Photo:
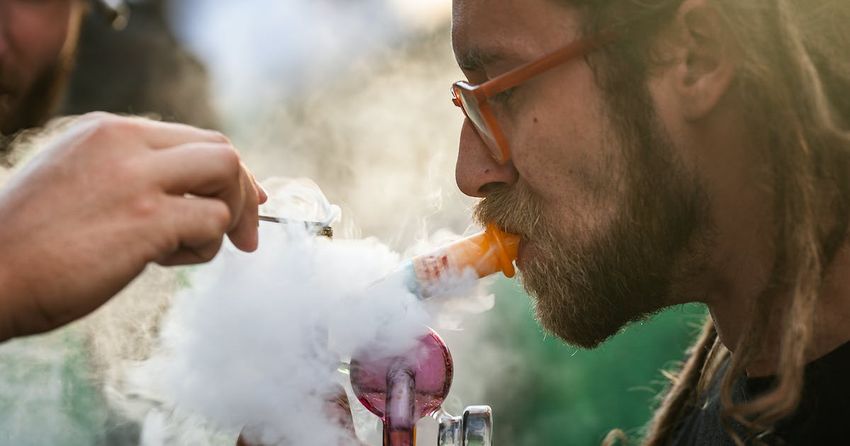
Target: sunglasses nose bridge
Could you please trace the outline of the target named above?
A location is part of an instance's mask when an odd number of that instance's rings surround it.
[[[510,157],[506,141],[487,103],[487,93],[479,88],[464,88],[464,83],[461,81],[454,84],[451,89],[453,103],[462,110],[465,116],[469,120],[477,135],[489,150],[491,156],[501,165],[507,164]]]
[[[510,154],[508,150],[501,145],[506,143],[499,137],[487,133],[487,130],[481,128],[467,117],[477,136],[488,150],[491,157],[500,165],[506,164],[510,159]]]

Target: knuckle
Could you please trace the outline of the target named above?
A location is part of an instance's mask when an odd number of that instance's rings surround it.
[[[211,231],[211,237],[216,238],[223,236],[229,229],[231,225],[232,215],[230,210],[224,202],[216,201],[216,205],[210,207],[210,211],[208,214],[208,220]]]
[[[153,196],[147,195],[142,195],[131,201],[130,208],[130,212],[134,218],[142,220],[149,220],[155,218],[159,214],[162,207],[161,200],[160,200]]]
[[[231,167],[235,169],[238,169],[241,163],[241,160],[239,154],[234,147],[228,145],[222,151],[222,156],[223,160]]]
[[[197,251],[197,255],[202,262],[208,262],[214,259],[220,250],[221,244],[220,238],[219,241],[207,246],[202,249]]]
[[[135,126],[131,119],[105,113],[102,113],[97,116],[93,117],[89,120],[92,127],[91,138],[110,140],[119,138],[124,135],[133,130]]]
[[[216,149],[216,158],[221,164],[225,171],[228,175],[237,174],[241,168],[241,159],[237,151],[233,147],[228,145],[229,146],[223,146]]]

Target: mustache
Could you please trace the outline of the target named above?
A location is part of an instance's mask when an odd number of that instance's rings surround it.
[[[487,194],[475,207],[473,211],[473,218],[479,225],[494,224],[504,231],[522,236],[526,238],[535,238],[535,234],[541,234],[543,227],[543,208],[542,201],[539,196],[529,189],[525,183],[520,182],[513,185],[499,185],[490,190]]]

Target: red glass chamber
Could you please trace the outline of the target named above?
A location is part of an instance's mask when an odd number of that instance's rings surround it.
[[[381,419],[384,425],[384,445],[401,446],[413,446],[415,442],[415,425],[418,420],[435,412],[440,408],[448,393],[453,379],[453,365],[450,353],[444,342],[432,329],[429,333],[419,339],[415,347],[402,355],[390,357],[378,356],[367,351],[362,352],[352,357],[350,378],[355,395],[366,408]]]

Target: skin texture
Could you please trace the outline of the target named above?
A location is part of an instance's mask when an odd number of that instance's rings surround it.
[[[0,132],[10,134],[27,126],[40,124],[60,93],[60,88],[66,77],[76,43],[77,29],[84,4],[77,0],[0,0]]]
[[[519,264],[526,287],[537,303],[538,316],[545,327],[568,342],[592,348],[625,324],[669,305],[690,302],[707,303],[724,344],[734,351],[754,299],[766,286],[774,259],[772,247],[773,221],[765,136],[757,129],[747,128],[740,99],[734,89],[736,53],[726,40],[723,25],[708,1],[686,0],[671,27],[656,44],[661,63],[650,74],[643,91],[620,92],[610,97],[600,88],[588,59],[574,60],[520,86],[507,97],[492,101],[511,146],[512,162],[497,165],[468,121],[463,126],[455,175],[460,189],[469,196],[484,198],[477,211],[480,221],[493,221],[522,235]],[[453,47],[460,66],[470,81],[477,84],[575,40],[582,19],[576,10],[547,0],[454,0]],[[818,310],[824,323],[817,326],[811,359],[821,356],[850,338],[850,330],[841,321],[848,317],[848,289],[840,281],[830,280]],[[766,351],[748,373],[755,375],[770,373],[775,351]],[[847,272],[847,252],[843,248],[829,268],[831,278]]]

